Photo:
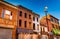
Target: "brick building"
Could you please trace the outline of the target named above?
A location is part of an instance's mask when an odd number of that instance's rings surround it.
[[[40,16],[38,14],[34,14],[34,11],[33,13],[33,17],[32,15],[33,21],[32,19],[33,27],[33,31],[39,33],[40,31],[40,21],[39,23]]]
[[[24,38],[26,34],[27,35],[26,37],[29,35],[29,37],[28,37],[29,39],[34,39],[34,37],[32,37],[36,35],[38,37],[38,34],[34,34],[34,31],[33,30],[35,30],[35,28],[38,28],[39,27],[39,23],[37,23],[38,25],[36,25],[36,22],[33,23],[33,19],[34,19],[34,21],[38,21],[39,20],[39,15],[34,13],[30,10],[22,6],[21,5],[17,6],[19,9],[18,9],[18,27],[17,30],[18,31],[17,34],[19,35],[17,36],[18,39],[27,39],[27,38]],[[39,30],[37,30],[38,32]],[[36,19],[38,19],[36,20]],[[34,17],[33,16],[34,16]],[[36,18],[35,18],[36,17]],[[38,27],[37,26],[38,26]],[[22,35],[21,35],[22,34]],[[21,36],[21,37],[20,37]],[[35,39],[36,39],[36,38]]]
[[[17,12],[17,7],[3,0],[0,0],[0,39],[15,39],[16,35],[15,37],[16,32],[17,20],[17,14],[16,16]]]
[[[59,19],[49,14],[47,15],[47,19],[46,21],[46,16],[42,17],[42,20],[41,18],[40,23],[42,27],[42,33],[45,35],[47,35],[48,38],[46,39],[56,39],[54,38],[58,39],[59,37],[57,34],[55,37],[54,33],[57,32],[52,29],[59,29]],[[47,34],[46,32],[47,30]],[[44,34],[44,33],[45,33],[46,34]]]
[[[40,33],[40,29],[39,25],[40,27],[39,22],[39,18],[40,16],[39,15],[24,7],[20,5],[18,6],[13,5],[3,0],[0,0],[0,39],[38,39],[39,34],[37,33]]]

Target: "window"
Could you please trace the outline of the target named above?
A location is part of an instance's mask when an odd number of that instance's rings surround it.
[[[22,20],[19,20],[19,26],[23,25],[22,24]]]
[[[44,28],[42,25],[41,30],[42,31],[44,31],[43,27]]]
[[[39,30],[39,26],[37,26],[37,30]]]
[[[39,30],[39,24],[37,24],[37,30]]]
[[[56,22],[59,24],[59,21]]]
[[[8,19],[12,20],[12,12],[8,10],[2,9],[2,18]]]
[[[29,22],[29,26],[31,29],[31,22]]]
[[[31,22],[29,22],[29,26],[31,26]]]
[[[24,17],[27,18],[27,13],[25,13]]]
[[[10,15],[10,20],[12,20],[12,11]]]
[[[54,28],[55,28],[53,23],[52,26]]]
[[[51,19],[49,20],[53,22],[53,18],[49,18]]]
[[[35,21],[35,17],[33,17],[33,21]]]
[[[51,21],[56,23],[56,20],[53,18],[52,17],[53,21]]]
[[[4,14],[5,10],[3,8],[2,10],[2,18],[4,18]]]
[[[22,11],[20,11],[20,16],[22,16]]]
[[[44,27],[45,32],[49,32],[48,31],[47,27]]]
[[[25,21],[24,23],[25,29],[27,26],[27,21]]]
[[[56,24],[57,22],[59,24],[58,20],[56,20]]]
[[[35,31],[35,23],[33,23],[33,28]]]
[[[57,22],[54,18],[54,22],[56,23]]]
[[[38,19],[37,17],[37,21],[38,23]]]
[[[12,13],[11,11],[11,15],[12,17]]]
[[[29,19],[31,19],[31,15],[29,15]]]
[[[50,18],[50,22],[51,21],[55,23],[59,23],[58,22],[56,19],[52,18]]]

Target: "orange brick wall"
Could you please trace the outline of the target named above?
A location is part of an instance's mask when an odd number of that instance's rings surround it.
[[[49,15],[47,15],[47,19],[48,19],[46,22],[46,17],[42,17],[42,20],[41,18],[40,23],[45,26],[46,26],[47,23],[46,23],[48,20],[48,28],[50,29],[47,29],[51,32],[53,27],[52,24],[57,25],[58,28],[59,24],[57,23],[55,23],[50,21],[51,16]],[[58,21],[56,17],[55,19]],[[53,16],[53,18],[54,18],[54,17]]]
[[[3,26],[3,27],[7,28],[5,27],[10,28],[4,25],[6,25],[13,26],[13,28],[12,31],[13,29],[12,33],[13,31],[12,35],[12,39],[15,39],[16,32],[17,20],[17,9],[15,9],[9,6],[5,5],[1,3],[0,2],[0,26],[1,24],[5,26]],[[8,10],[12,12],[12,20],[9,20],[8,18],[8,20],[4,18],[1,17],[2,15],[2,9],[4,9]],[[7,21],[7,25],[6,23]]]
[[[18,8],[20,8],[19,11],[19,12],[22,11],[22,16],[17,15],[20,17],[18,18],[22,20],[22,26],[20,28],[29,29],[33,29],[32,20],[32,12],[28,10],[21,7]],[[25,28],[24,25],[24,21],[27,21],[27,27]],[[24,17],[24,13],[27,13],[27,18]],[[31,15],[31,19],[29,19],[29,13]],[[29,26],[29,22],[31,22],[31,26]],[[19,14],[19,13],[18,12],[18,14]],[[18,27],[19,27],[19,26],[18,25]]]

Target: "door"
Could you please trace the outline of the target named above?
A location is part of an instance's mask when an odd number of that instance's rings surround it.
[[[0,39],[12,39],[12,29],[10,29],[0,28]]]

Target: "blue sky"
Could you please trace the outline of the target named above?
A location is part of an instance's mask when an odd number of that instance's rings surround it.
[[[15,5],[21,5],[27,8],[40,15],[40,17],[45,16],[44,9],[45,6],[48,6],[48,13],[52,15],[60,20],[60,0],[4,0]]]

